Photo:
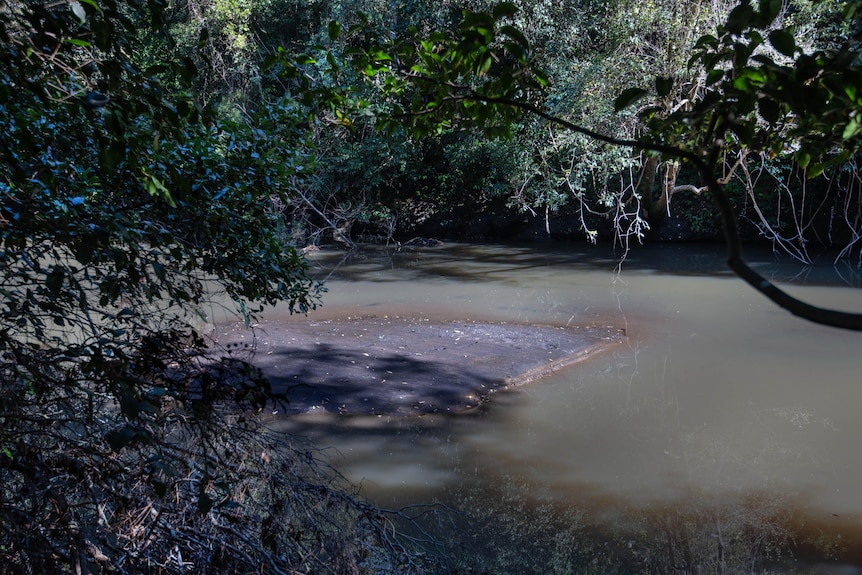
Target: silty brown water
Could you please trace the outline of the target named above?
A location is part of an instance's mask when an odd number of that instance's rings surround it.
[[[323,308],[311,314],[320,319],[369,314],[395,314],[434,319],[484,320],[561,325],[617,326],[626,330],[630,343],[614,352],[556,374],[522,390],[495,397],[480,416],[467,417],[291,419],[281,422],[285,429],[308,436],[319,445],[336,447],[335,464],[373,500],[387,506],[419,501],[446,500],[477,485],[502,489],[515,478],[539,494],[580,505],[619,510],[690,504],[694,493],[727,494],[730,499],[766,492],[777,495],[810,522],[853,538],[862,524],[862,418],[861,335],[808,324],[780,310],[724,270],[721,248],[661,246],[631,254],[618,274],[615,254],[598,255],[591,247],[556,249],[541,247],[451,245],[428,250],[369,250],[341,262],[342,254],[321,253],[312,264],[319,277],[328,279]],[[804,269],[766,253],[753,257],[757,266],[771,277],[787,280],[790,291],[816,303],[862,312],[858,270],[849,267]],[[268,320],[291,320],[278,309],[268,312]]]

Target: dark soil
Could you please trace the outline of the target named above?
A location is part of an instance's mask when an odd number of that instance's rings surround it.
[[[625,340],[624,333],[614,328],[561,327],[466,321],[434,322],[422,319],[391,317],[365,317],[338,320],[265,322],[247,330],[240,324],[220,324],[213,334],[215,340],[262,370],[277,392],[287,392],[290,413],[334,412],[347,415],[362,414],[412,415],[447,412],[462,412],[478,407],[494,390],[533,382],[557,369],[581,361]]]

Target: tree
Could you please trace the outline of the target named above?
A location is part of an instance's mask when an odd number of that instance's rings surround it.
[[[542,97],[549,83],[547,76],[534,62],[526,36],[509,22],[517,10],[512,3],[500,3],[490,12],[464,12],[464,19],[456,34],[436,32],[424,37],[417,31],[396,41],[381,41],[376,31],[364,29],[362,45],[349,53],[353,64],[378,88],[387,111],[378,119],[382,128],[395,129],[404,123],[420,135],[466,126],[505,137],[524,112],[607,145],[627,147],[684,161],[698,174],[703,190],[710,194],[721,217],[728,250],[728,265],[737,275],[780,306],[805,319],[832,326],[862,331],[862,315],[820,308],[796,300],[751,269],[743,259],[737,217],[724,188],[722,169],[725,156],[736,152],[793,158],[812,178],[851,159],[862,144],[862,76],[858,3],[845,2],[844,20],[848,23],[849,36],[841,43],[808,53],[797,45],[793,32],[776,22],[782,7],[780,0],[761,0],[757,6],[743,0],[713,34],[700,37],[689,65],[705,76],[704,87],[694,91],[685,105],[671,107],[650,104],[636,113],[646,129],[643,137],[620,138],[553,115],[543,106]],[[619,113],[650,93],[659,99],[669,97],[677,82],[674,77],[658,76],[651,88],[628,88],[614,102]]]
[[[298,313],[316,306],[318,286],[306,276],[306,262],[283,239],[273,199],[288,199],[291,182],[309,167],[309,112],[299,99],[283,98],[245,122],[218,121],[202,112],[186,92],[196,73],[190,60],[164,58],[144,68],[136,64],[136,28],[165,25],[158,2],[95,0],[48,3],[12,0],[0,7],[0,392],[0,573],[124,573],[353,572],[362,557],[401,552],[387,530],[384,517],[359,499],[305,445],[269,432],[260,414],[283,400],[247,361],[249,351],[212,348],[203,334],[210,310],[221,305],[250,323],[265,304],[285,301]]]

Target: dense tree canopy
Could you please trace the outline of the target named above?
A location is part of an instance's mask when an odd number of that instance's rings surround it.
[[[190,90],[196,77],[193,61],[162,49],[157,60],[140,52],[136,27],[164,27],[163,13],[151,3],[82,0],[68,3],[6,2],[0,10],[0,434],[0,573],[77,573],[286,572],[298,569],[342,573],[354,569],[361,540],[370,543],[381,532],[374,511],[358,500],[302,446],[268,433],[257,413],[283,400],[246,361],[248,350],[214,349],[204,338],[209,316],[223,306],[249,323],[265,304],[284,302],[300,313],[316,305],[318,288],[305,274],[306,262],[286,239],[277,205],[288,201],[290,189],[311,167],[309,109],[287,94],[239,120],[212,115]]]
[[[862,316],[814,307],[792,298],[750,268],[742,258],[738,216],[725,189],[736,170],[754,156],[761,162],[794,161],[810,180],[829,171],[834,180],[847,170],[855,187],[859,178],[854,161],[862,141],[862,101],[857,86],[862,85],[857,4],[845,6],[848,37],[826,48],[809,51],[798,45],[791,28],[781,26],[782,3],[777,0],[763,0],[756,7],[746,0],[731,10],[714,35],[702,35],[693,47],[687,76],[658,75],[650,88],[628,87],[613,102],[618,113],[649,95],[653,101],[637,111],[638,132],[628,137],[552,114],[542,101],[549,78],[531,53],[526,35],[508,22],[518,9],[511,3],[498,4],[492,12],[468,13],[455,35],[437,33],[380,43],[374,30],[364,29],[369,48],[353,51],[354,63],[381,91],[388,104],[386,122],[406,122],[421,134],[445,130],[459,123],[493,134],[507,134],[524,111],[605,145],[633,148],[646,154],[647,178],[654,178],[657,158],[668,157],[662,192],[665,207],[677,186],[681,161],[694,169],[700,183],[685,186],[696,193],[709,192],[722,219],[730,266],[739,276],[779,305],[812,322],[858,330],[862,329]],[[648,225],[639,206],[627,219],[619,233],[641,235]],[[616,204],[641,203],[637,185],[615,198]],[[851,245],[858,240],[854,225]]]

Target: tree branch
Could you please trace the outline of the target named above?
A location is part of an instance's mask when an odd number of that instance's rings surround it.
[[[730,200],[722,188],[721,181],[714,172],[715,161],[706,161],[693,152],[664,144],[640,140],[618,139],[583,127],[561,118],[554,116],[531,104],[507,98],[485,96],[473,90],[470,97],[484,102],[508,105],[527,112],[572,131],[608,144],[661,153],[691,162],[702,178],[720,213],[727,250],[727,265],[737,276],[780,307],[801,318],[817,324],[862,332],[862,314],[839,311],[812,305],[795,298],[779,288],[754,270],[744,260],[741,240],[738,227],[738,220]],[[720,146],[712,146],[707,157],[716,159]],[[718,128],[715,133],[722,133],[722,129]]]

